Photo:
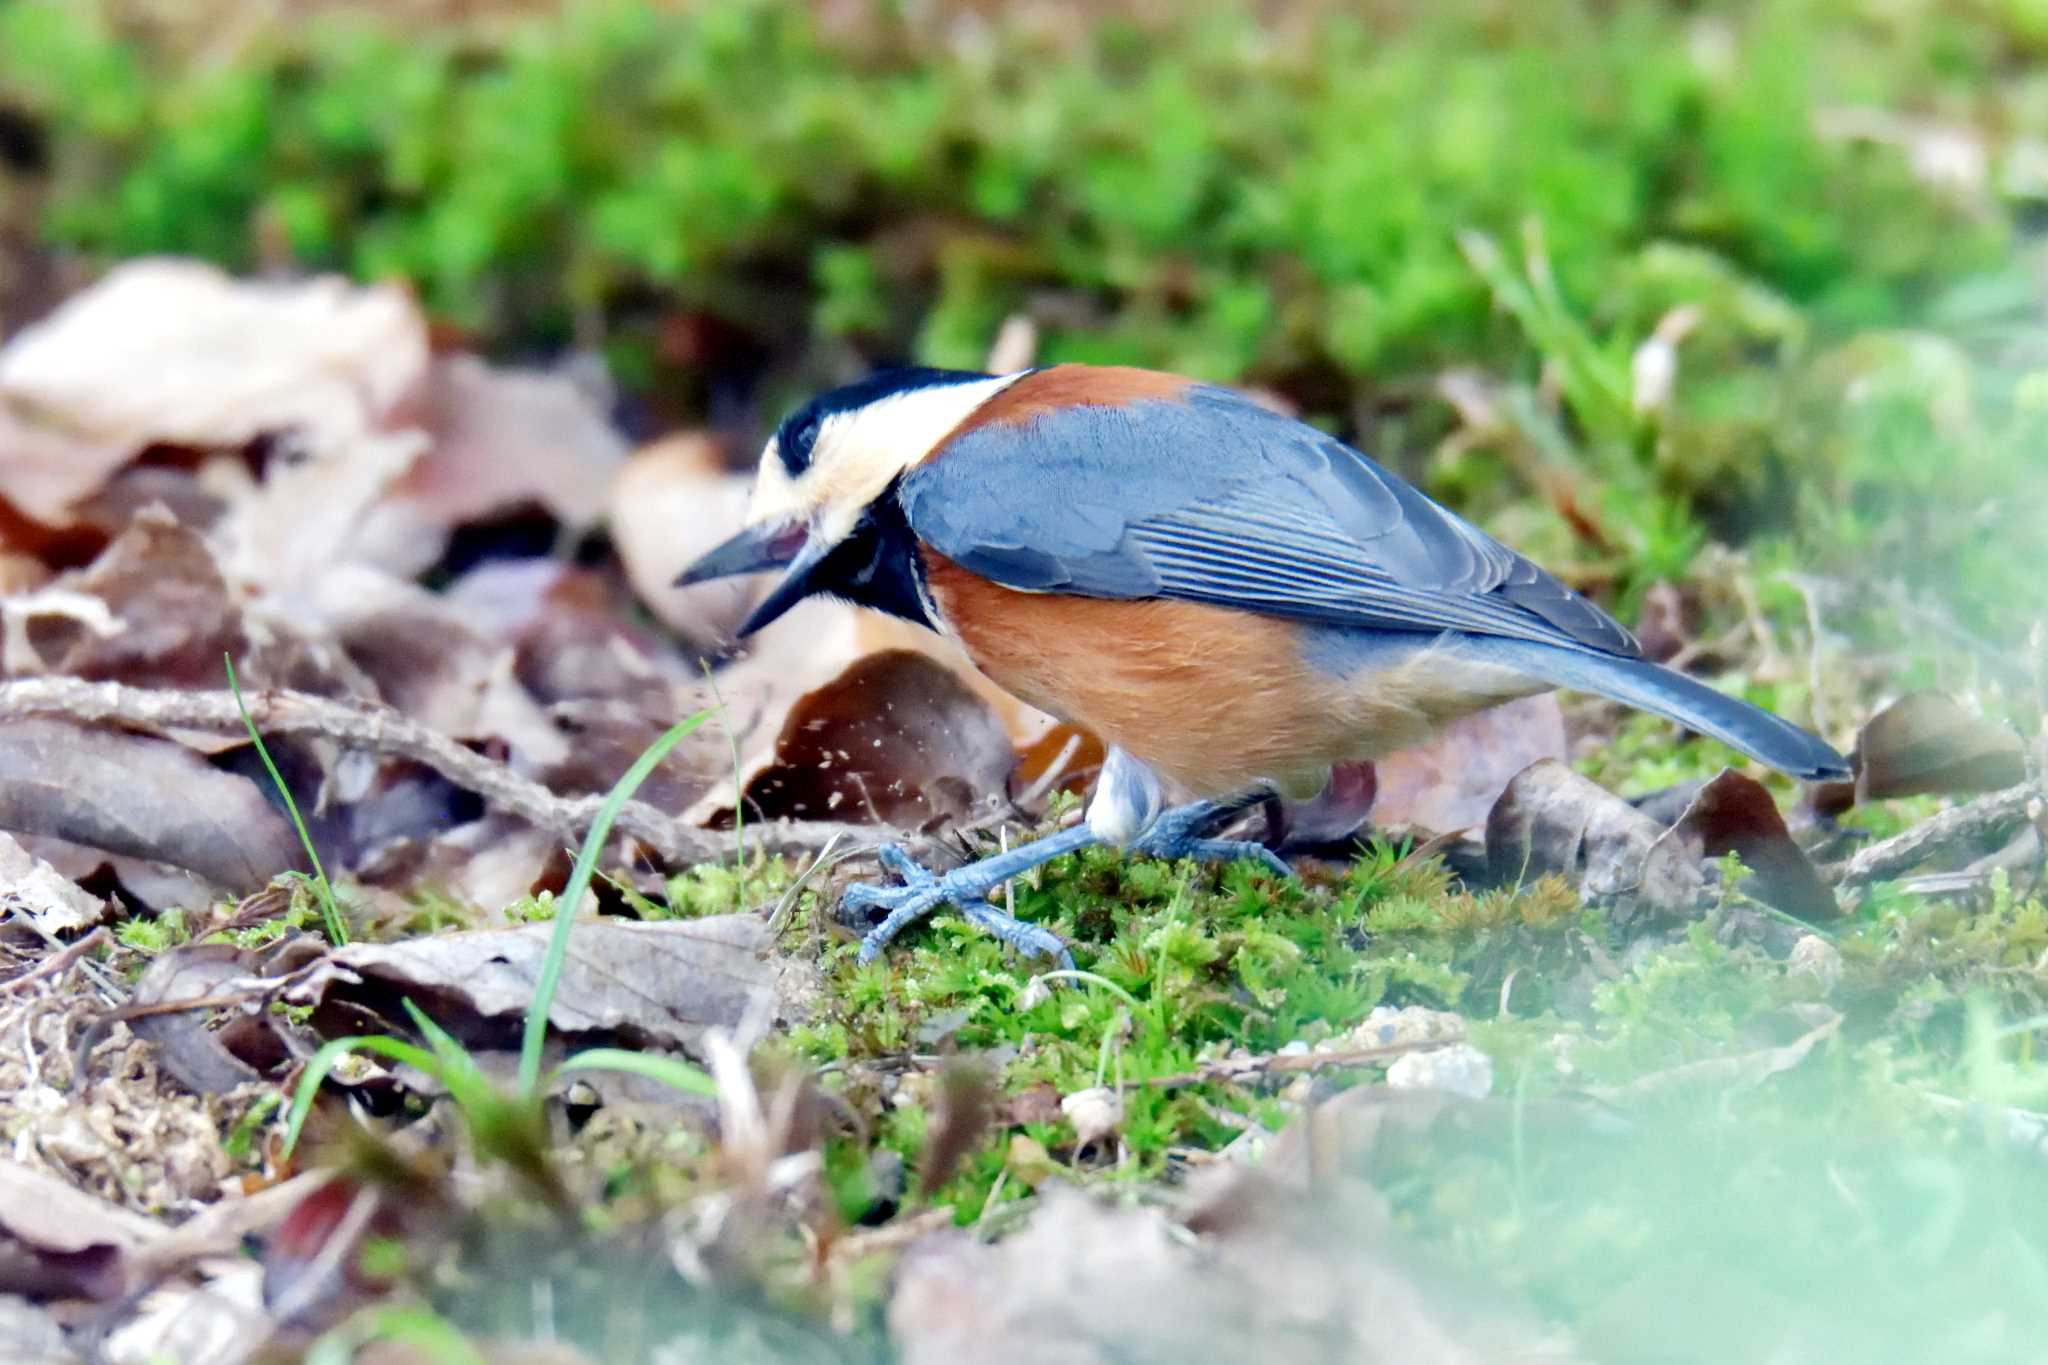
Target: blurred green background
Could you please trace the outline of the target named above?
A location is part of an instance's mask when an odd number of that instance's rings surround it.
[[[884,361],[979,366],[1005,317],[1036,323],[1040,357],[1147,364],[1265,388],[1424,483],[1634,617],[1650,584],[1690,577],[1724,620],[1737,582],[1750,610],[1889,652],[1892,683],[1997,681],[2025,646],[2048,512],[2039,448],[2048,398],[2039,229],[2048,203],[2048,6],[2033,0],[1773,0],[1752,4],[1598,4],[1561,0],[1228,6],[595,0],[559,5],[402,0],[380,6],[204,0],[10,0],[0,7],[0,140],[7,148],[5,229],[46,256],[0,288],[1,324],[95,263],[147,252],[190,253],[245,270],[331,270],[411,281],[452,333],[492,353],[529,358],[602,351],[640,430],[708,422],[732,434],[737,457],[798,394]],[[1738,563],[1698,557],[1713,542],[1742,547]]]

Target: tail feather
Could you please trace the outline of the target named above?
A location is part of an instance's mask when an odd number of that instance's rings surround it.
[[[1723,742],[1788,775],[1810,781],[1848,777],[1851,770],[1843,757],[1823,740],[1773,714],[1648,660],[1623,658],[1513,641],[1489,641],[1488,645],[1507,646],[1517,666],[1558,686],[1602,695],[1654,713]]]

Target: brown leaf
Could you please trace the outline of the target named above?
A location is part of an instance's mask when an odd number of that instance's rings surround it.
[[[466,573],[449,586],[444,598],[474,629],[515,651],[515,675],[543,706],[569,701],[615,701],[666,724],[677,708],[674,681],[698,678],[665,641],[630,620],[633,604],[612,576],[552,559],[492,560]]]
[[[1704,786],[1658,845],[1674,844],[1689,862],[1736,853],[1753,875],[1743,889],[1778,910],[1808,920],[1834,918],[1842,912],[1808,857],[1791,836],[1769,792],[1756,780],[1729,768]]]
[[[1529,766],[1510,782],[1486,821],[1488,876],[1498,884],[1516,883],[1555,873],[1591,899],[1641,904],[1659,914],[1679,914],[1691,909],[1705,883],[1700,868],[1673,844],[1659,842],[1664,830],[1653,820],[1557,760],[1545,760]]]
[[[1190,1247],[1158,1210],[1105,1204],[1068,1189],[1046,1185],[1027,1226],[991,1246],[953,1229],[923,1238],[903,1256],[888,1313],[890,1333],[906,1365],[972,1360],[997,1365],[1049,1362],[1265,1360],[1426,1361],[1446,1365],[1512,1360],[1568,1360],[1532,1312],[1503,1295],[1467,1285],[1408,1245],[1379,1198],[1354,1181],[1323,1190],[1312,1206],[1244,1173],[1229,1174],[1246,1187],[1241,1216],[1226,1230]]]
[[[903,828],[924,827],[936,819],[965,817],[1003,792],[1016,758],[1010,740],[993,711],[951,671],[920,653],[892,650],[862,658],[825,686],[799,700],[783,724],[773,764],[750,780],[745,791],[750,815],[865,821]]]
[[[514,676],[512,651],[472,629],[458,606],[415,585],[364,566],[336,566],[305,600],[310,613],[374,684],[381,699],[430,728],[463,740],[503,740],[521,767],[538,768],[567,757],[569,744]]]
[[[115,853],[171,864],[191,871],[224,888],[253,889],[299,864],[303,854],[292,828],[248,778],[215,769],[185,747],[167,740],[35,717],[0,719],[0,830],[56,837]]]
[[[130,1287],[136,1256],[164,1234],[158,1224],[86,1194],[57,1177],[16,1162],[0,1162],[0,1293],[17,1294],[33,1299],[82,1298],[104,1301],[120,1298]]]
[[[577,924],[549,1016],[550,1027],[561,1035],[614,1039],[627,1046],[691,1050],[709,1028],[736,1029],[756,999],[776,991],[777,969],[763,954],[770,941],[765,920],[749,913],[683,921],[643,923],[590,920]],[[385,944],[360,943],[336,950],[290,987],[286,999],[313,1006],[340,1000],[365,1004],[404,1026],[400,998],[411,998],[467,1045],[515,1045],[553,925],[536,924],[510,929],[448,933]]]
[[[2013,730],[1971,713],[1945,694],[1923,691],[1907,695],[1882,710],[1864,726],[1857,741],[1857,800],[1866,801],[1910,795],[1972,793],[2002,790],[2026,780],[2025,745]]]
[[[197,1094],[218,1094],[261,1079],[260,1072],[232,1053],[208,1027],[204,1008],[174,1009],[179,1003],[216,999],[235,982],[249,982],[260,969],[260,956],[227,943],[184,944],[159,954],[135,985],[129,1004],[106,1015],[106,1022],[121,1021],[156,1048],[161,1064],[175,1079]],[[80,1056],[90,1051],[90,1044],[81,1043]]]
[[[74,502],[94,491],[114,470],[152,443],[225,450],[286,430],[316,452],[344,448],[381,423],[423,376],[427,359],[425,327],[408,293],[396,286],[356,287],[336,277],[281,283],[237,282],[208,264],[153,258],[118,267],[39,324],[24,329],[0,353],[0,433],[8,457],[0,463],[0,495],[36,519],[60,524]]]
[[[1645,592],[1635,627],[1635,632],[1646,656],[1660,662],[1668,661],[1697,637],[1699,608],[1680,587],[1666,580],[1652,584]]]
[[[626,454],[626,444],[612,428],[601,406],[568,374],[496,368],[469,354],[436,360],[426,380],[424,408],[430,447],[393,488],[392,500],[404,502],[428,524],[446,529],[529,504],[539,505],[564,526],[581,530],[597,522],[604,509],[607,491]]]
[[[1456,719],[1443,726],[1429,743],[1389,755],[1375,762],[1378,794],[1371,810],[1377,828],[1414,828],[1442,834],[1481,825],[1512,778],[1536,762],[1566,759],[1563,714],[1553,693],[1519,699]]]
[[[76,620],[49,618],[31,624],[28,638],[44,669],[74,676],[146,686],[217,688],[223,684],[223,654],[242,645],[239,617],[214,556],[195,532],[178,524],[166,510],[156,507],[141,512],[90,566],[59,579],[57,588],[92,595],[104,601],[115,623],[112,631],[95,630]],[[10,671],[21,671],[10,658]]]
[[[99,923],[107,915],[106,901],[89,893],[9,835],[0,832],[0,908],[11,914],[26,915],[48,937],[71,932]]]

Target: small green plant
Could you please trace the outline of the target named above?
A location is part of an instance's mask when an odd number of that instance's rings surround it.
[[[330,1040],[307,1062],[287,1119],[284,1150],[294,1149],[323,1081],[346,1056],[365,1052],[412,1066],[442,1083],[467,1120],[478,1149],[506,1154],[540,1150],[541,1100],[545,1092],[541,1068],[549,1013],[567,955],[575,907],[581,903],[619,810],[675,745],[709,718],[708,710],[677,723],[651,744],[613,786],[587,832],[561,897],[555,901],[554,926],[525,1018],[518,1087],[506,1095],[486,1077],[471,1054],[409,1001],[405,1005],[429,1046],[423,1047],[387,1036],[363,1035]],[[606,1048],[587,1049],[564,1060],[555,1075],[580,1070],[611,1070],[639,1075],[690,1093],[714,1095],[717,1087],[704,1071],[679,1060]]]
[[[345,946],[350,939],[339,902],[327,877],[308,829],[289,787],[271,757],[259,733],[242,694],[231,655],[224,655],[228,684],[243,722],[259,757],[286,807],[292,822],[313,869],[313,882],[318,898],[324,924],[331,942],[337,946]]]

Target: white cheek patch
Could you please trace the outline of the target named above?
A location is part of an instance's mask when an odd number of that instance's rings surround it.
[[[907,391],[851,411],[832,414],[824,420],[813,445],[811,466],[792,480],[772,439],[764,452],[749,512],[749,522],[802,521],[809,523],[814,537],[832,543],[849,535],[865,511],[897,477],[920,462],[972,412],[1028,372]]]

